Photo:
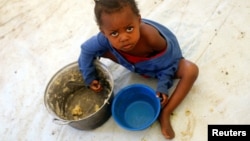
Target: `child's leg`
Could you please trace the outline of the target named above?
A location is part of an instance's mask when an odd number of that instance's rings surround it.
[[[183,59],[181,61],[180,59],[179,67],[176,73],[176,78],[180,79],[175,89],[166,106],[162,109],[159,119],[161,126],[162,134],[166,137],[164,138],[170,139],[174,138],[175,134],[172,128],[170,121],[170,116],[171,114],[174,110],[181,102],[188,93],[192,87],[198,75],[198,67],[193,63],[187,60]]]

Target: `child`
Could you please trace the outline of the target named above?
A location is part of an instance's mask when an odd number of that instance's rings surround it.
[[[97,92],[101,91],[102,87],[95,75],[95,70],[93,62],[97,57],[103,57],[108,58],[122,65],[128,69],[143,76],[157,78],[158,82],[156,92],[157,95],[162,98],[161,104],[162,108],[161,113],[159,117],[162,133],[168,140],[174,138],[175,134],[171,125],[170,120],[171,114],[174,110],[181,102],[188,93],[196,79],[198,75],[198,67],[193,63],[183,58],[177,39],[167,28],[160,24],[153,21],[141,18],[136,2],[133,0],[95,0],[95,7],[94,9],[97,23],[99,27],[100,31],[97,35],[92,37],[81,45],[81,53],[78,61],[80,69],[87,85],[93,90]],[[168,96],[168,90],[172,85],[175,78],[180,79],[171,97]]]

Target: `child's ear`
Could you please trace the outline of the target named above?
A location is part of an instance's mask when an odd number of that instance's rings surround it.
[[[99,31],[102,32],[103,32],[101,28],[102,27],[99,27]]]
[[[102,34],[105,34],[102,28],[100,26],[99,29],[101,33],[102,31]]]
[[[99,27],[100,32],[104,34],[105,35],[104,31]]]
[[[142,18],[141,20],[141,15],[138,15],[139,24],[140,22],[141,24]]]

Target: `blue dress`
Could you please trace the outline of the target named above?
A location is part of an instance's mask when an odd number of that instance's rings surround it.
[[[95,66],[94,68],[93,62],[97,57],[101,57],[104,53],[108,51],[112,53],[116,57],[118,62],[126,68],[133,72],[159,79],[158,80],[157,87],[156,91],[167,94],[169,89],[173,84],[174,75],[178,68],[179,61],[183,58],[182,53],[177,40],[174,34],[168,29],[164,26],[156,22],[146,19],[142,19],[142,22],[151,25],[156,28],[159,32],[165,39],[168,45],[167,49],[161,56],[152,58],[152,59],[132,64],[125,59],[121,54],[114,49],[106,37],[100,32],[86,41],[81,45],[81,51],[78,62],[80,70],[84,78],[86,84],[89,85],[96,77]]]

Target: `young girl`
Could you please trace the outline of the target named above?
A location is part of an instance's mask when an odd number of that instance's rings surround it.
[[[170,120],[171,114],[174,110],[181,102],[188,93],[196,79],[198,75],[198,67],[193,63],[183,58],[177,39],[172,32],[162,25],[153,21],[141,18],[140,14],[135,1],[133,0],[95,0],[95,10],[96,21],[99,27],[100,31],[98,34],[92,37],[82,44],[81,49],[81,53],[78,62],[86,84],[93,90],[97,92],[101,91],[102,87],[95,75],[96,74],[93,62],[97,57],[106,57],[122,65],[132,71],[140,74],[143,76],[157,78],[158,82],[156,92],[157,95],[162,98],[161,104],[162,108],[161,113],[159,117],[162,133],[168,140],[174,138],[175,134],[171,125]],[[171,87],[175,78],[180,79],[171,97],[169,97],[168,89]]]

